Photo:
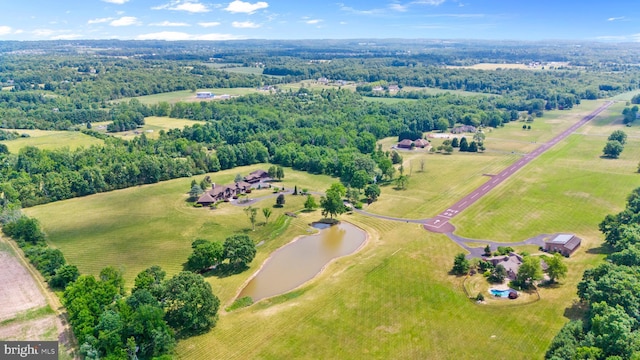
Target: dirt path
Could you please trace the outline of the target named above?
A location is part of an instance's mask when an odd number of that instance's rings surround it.
[[[49,319],[54,325],[57,330],[57,340],[68,349],[76,348],[75,339],[68,324],[67,315],[63,306],[56,294],[52,292],[39,272],[29,264],[22,251],[13,241],[0,237],[0,242],[11,249],[11,253],[0,250],[0,295],[3,305],[0,309],[0,319],[11,319],[27,310],[48,304],[54,312],[54,316],[44,317],[32,320],[24,324],[28,328],[32,327],[41,328],[41,333],[31,331],[27,333],[31,336],[35,336],[34,340],[41,340],[36,336],[44,336],[47,330],[46,325],[39,326]],[[20,324],[11,323],[10,328],[20,327]],[[13,306],[4,306],[7,304],[16,304]],[[12,280],[6,280],[7,275]]]

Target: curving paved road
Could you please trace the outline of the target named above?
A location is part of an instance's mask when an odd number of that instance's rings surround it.
[[[449,221],[501,183],[523,167],[572,133],[592,119],[614,103],[612,100],[604,104],[594,111],[580,120],[548,142],[542,145],[493,177],[487,182],[481,185],[468,195],[463,198],[450,207],[433,218],[427,220],[424,225],[425,229],[433,232],[446,233],[451,233],[455,228]]]

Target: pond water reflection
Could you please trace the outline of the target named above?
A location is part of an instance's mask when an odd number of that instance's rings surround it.
[[[249,282],[239,295],[239,298],[247,296],[251,297],[254,302],[261,299],[285,293],[300,286],[314,277],[333,259],[354,253],[366,241],[366,233],[361,229],[349,223],[344,222],[331,226],[325,224],[315,223],[314,227],[322,229],[314,235],[303,236],[275,251],[266,261],[258,272]]]

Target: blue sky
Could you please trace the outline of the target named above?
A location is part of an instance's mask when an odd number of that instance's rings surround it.
[[[339,0],[335,1],[299,0],[248,1],[238,0],[220,2],[201,0],[0,0],[0,40],[107,39],[221,40],[246,39],[335,39],[358,38],[411,38],[545,40],[553,39],[619,41],[640,41],[640,6],[634,5],[633,0],[583,1],[551,0],[526,1],[516,0]]]

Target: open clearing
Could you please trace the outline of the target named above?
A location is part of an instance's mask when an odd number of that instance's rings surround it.
[[[16,153],[22,148],[28,146],[33,146],[42,149],[50,150],[67,147],[72,150],[81,147],[88,147],[95,144],[101,144],[102,140],[93,137],[82,133],[78,131],[58,131],[36,130],[31,130],[17,129],[16,131],[21,134],[28,134],[29,137],[22,137],[17,139],[0,141],[6,145],[11,153]]]
[[[161,102],[175,103],[180,102],[209,101],[214,101],[217,99],[200,99],[196,98],[196,92],[189,90],[184,90],[180,91],[176,91],[130,98],[125,98],[117,100],[116,102],[128,101],[132,99],[138,99],[142,104],[149,105],[157,104]],[[226,94],[232,96],[240,96],[260,92],[257,88],[246,88],[240,87],[238,88],[219,88],[199,89],[196,91],[207,91],[211,92],[215,95],[221,95]]]
[[[541,233],[572,232],[584,239],[582,248],[568,260],[569,276],[557,287],[540,289],[541,300],[519,307],[507,301],[482,306],[468,300],[462,288],[463,279],[448,275],[454,255],[462,250],[444,235],[426,232],[420,224],[392,222],[351,213],[340,217],[366,229],[371,239],[361,251],[331,263],[323,273],[302,288],[229,313],[222,312],[217,326],[209,333],[179,342],[177,356],[184,359],[316,358],[495,358],[495,353],[508,354],[509,359],[541,358],[556,333],[574,312],[571,308],[583,270],[603,260],[597,224],[606,214],[621,210],[627,193],[640,184],[636,170],[640,155],[640,127],[623,128],[631,137],[619,160],[600,159],[599,154],[621,109],[615,106],[584,129],[588,134],[573,134],[511,177],[453,220],[460,236],[501,241],[519,241]],[[285,208],[275,210],[267,227],[259,223],[255,232],[249,230],[249,222],[242,209],[226,203],[216,210],[191,208],[185,201],[191,179],[186,178],[27,208],[24,212],[40,220],[52,244],[62,250],[70,263],[78,265],[82,273],[97,274],[103,266],[114,265],[124,270],[128,288],[137,272],[153,264],[160,264],[170,275],[180,270],[190,251],[190,242],[199,237],[218,241],[235,232],[247,232],[255,242],[264,241],[248,272],[223,278],[207,277],[224,308],[232,302],[238,290],[274,249],[309,231],[308,223],[320,218],[319,211],[301,214],[296,218],[282,216],[282,212],[301,209],[304,197],[287,196]],[[368,210],[399,217],[424,218],[443,210],[487,178],[481,174],[498,172],[521,156],[504,148],[482,154],[455,154],[449,156],[419,152],[403,153],[405,172],[413,173],[407,191],[394,190],[392,185],[383,188],[381,198]],[[586,103],[572,111],[550,112],[535,120],[528,136],[536,141],[547,141],[599,104]],[[335,179],[286,169],[284,185],[323,192]],[[487,148],[521,130],[517,122],[487,134]],[[266,165],[257,165],[210,174],[216,183],[230,183],[236,174],[243,174]],[[273,197],[254,204],[259,208],[273,206]],[[426,161],[424,174],[419,171],[422,156]],[[396,139],[385,139],[384,147]]]
[[[192,126],[195,124],[206,124],[202,121],[164,117],[151,116],[145,118],[145,125],[135,130],[131,130],[122,132],[110,133],[106,133],[107,126],[111,121],[106,122],[92,123],[93,129],[99,131],[128,140],[130,140],[143,133],[144,133],[146,137],[155,139],[159,137],[159,131],[163,130],[167,131],[173,129],[181,129],[187,126]]]

